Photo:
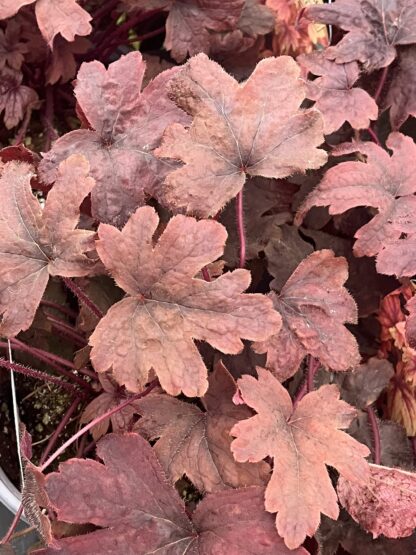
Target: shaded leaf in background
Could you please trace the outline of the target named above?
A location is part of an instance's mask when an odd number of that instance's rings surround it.
[[[36,91],[32,88],[21,84],[23,79],[23,74],[19,71],[6,67],[0,71],[0,115],[4,110],[3,119],[4,123],[7,129],[15,127],[24,117],[27,111],[35,108],[38,98]]]
[[[279,294],[273,291],[269,295],[277,312],[281,315],[283,323],[281,330],[265,341],[254,343],[254,350],[260,353],[267,352],[267,366],[281,382],[294,375],[304,357],[309,354],[318,359],[325,366],[333,370],[344,371],[359,365],[360,359],[357,343],[353,335],[347,330],[344,323],[356,323],[357,313],[355,302],[343,285],[348,277],[348,267],[344,257],[335,257],[331,250],[321,250],[313,253],[301,262],[286,283]]]
[[[410,442],[403,427],[396,423],[385,419],[379,420],[377,417],[377,422],[379,430],[381,447],[380,452],[381,464],[390,467],[399,467],[410,470],[414,467],[414,458]],[[351,424],[347,432],[358,441],[366,445],[373,450],[374,440],[373,433],[370,425],[367,413],[363,411],[359,411],[357,418]]]
[[[240,338],[255,340],[265,339],[278,330],[281,322],[269,299],[260,294],[241,294],[250,284],[250,272],[242,269],[229,272],[210,282],[194,277],[202,268],[222,255],[227,235],[224,226],[213,220],[198,221],[193,218],[177,215],[170,220],[157,243],[152,243],[160,219],[152,207],[138,208],[121,232],[108,224],[100,224],[97,250],[102,261],[119,286],[127,292],[128,296],[112,306],[96,328],[90,339],[92,362],[97,371],[104,372],[111,369],[115,380],[132,391],[142,391],[149,378],[149,372],[153,368],[164,390],[175,396],[181,392],[190,397],[205,395],[208,385],[206,367],[194,343],[194,339],[206,341],[225,354],[236,354],[244,348]]]
[[[342,475],[339,479],[337,487],[338,495],[341,503],[356,521],[366,530],[372,533],[375,538],[381,535],[391,538],[397,538],[411,536],[416,527],[416,473],[370,464],[371,478],[367,485],[352,483]]]
[[[123,0],[128,8],[146,11],[161,8],[170,11],[166,23],[166,36],[164,45],[166,49],[170,51],[173,58],[178,62],[183,62],[188,54],[192,56],[201,52],[210,53],[210,37],[212,32],[224,32],[232,30],[236,27],[244,6],[245,0],[229,0],[225,3],[219,0]]]
[[[252,485],[262,485],[266,483],[270,469],[266,462],[238,464],[234,459],[230,449],[231,440],[230,431],[232,426],[241,420],[249,417],[251,413],[247,407],[233,405],[232,398],[236,391],[236,384],[224,365],[220,362],[209,376],[209,388],[205,396],[201,399],[205,412],[201,411],[195,404],[185,403],[166,395],[151,395],[137,401],[135,405],[142,416],[134,429],[151,441],[157,440],[154,447],[157,456],[170,480],[174,483],[185,474],[199,491],[207,492]]]
[[[392,0],[388,2],[381,0],[337,0],[334,4],[310,6],[306,12],[308,17],[315,21],[338,26],[348,33],[335,46],[331,46],[325,50],[325,56],[340,64],[355,61],[363,63],[365,68],[370,71],[388,66],[397,57],[396,46],[416,43],[416,7],[413,0]]]
[[[360,75],[358,63],[338,64],[325,58],[324,51],[308,53],[296,58],[299,64],[312,74],[319,77],[313,81],[307,80],[307,98],[315,101],[315,107],[322,113],[324,121],[324,133],[329,134],[335,132],[347,121],[353,129],[364,129],[369,127],[371,120],[376,120],[378,116],[378,107],[373,98],[364,90],[354,86]]]
[[[109,434],[98,443],[97,452],[104,464],[91,460],[72,459],[60,465],[59,472],[50,474],[46,479],[46,489],[51,503],[61,520],[77,523],[89,522],[102,528],[91,533],[58,540],[56,549],[51,547],[37,551],[36,555],[78,555],[83,552],[92,555],[115,555],[131,553],[135,555],[145,555],[157,551],[171,555],[207,555],[215,553],[261,555],[308,555],[302,547],[293,553],[288,550],[274,528],[273,519],[263,508],[264,487],[256,487],[220,492],[207,496],[198,506],[190,520],[185,511],[185,505],[176,492],[169,484],[152,448],[139,434],[128,434],[121,436]],[[74,490],[74,479],[78,485]]]
[[[91,16],[74,0],[1,0],[0,5],[0,19],[6,19],[16,14],[21,7],[36,2],[35,7],[36,16],[38,25],[41,32],[48,45],[52,48],[54,38],[59,32],[67,41],[73,41],[76,35],[84,36],[90,34],[92,28],[90,24]]]
[[[364,485],[369,477],[368,466],[364,458],[369,454],[368,448],[341,431],[349,426],[356,413],[355,409],[340,399],[338,388],[334,385],[327,385],[304,396],[294,409],[288,392],[266,369],[258,368],[258,380],[251,376],[243,376],[237,383],[242,400],[258,413],[251,418],[237,423],[230,432],[236,438],[230,446],[237,461],[257,462],[268,456],[273,457],[274,465],[272,477],[266,489],[265,506],[268,512],[277,512],[276,521],[277,531],[285,540],[286,545],[292,549],[301,545],[307,535],[312,536],[318,528],[321,512],[336,520],[339,513],[336,493],[331,483],[326,466],[332,466],[350,480]]]
[[[214,215],[243,188],[247,176],[257,176],[282,178],[307,169],[319,168],[325,163],[327,156],[325,152],[317,148],[323,141],[321,114],[314,110],[301,110],[300,106],[305,98],[305,86],[300,77],[300,67],[290,57],[270,58],[261,61],[247,81],[240,85],[217,64],[203,54],[191,58],[182,71],[171,83],[171,96],[180,107],[194,117],[191,127],[187,129],[178,124],[169,126],[165,132],[161,147],[157,148],[156,155],[182,161],[184,166],[170,173],[166,178],[163,199],[172,210],[177,210],[205,217]]]
[[[45,154],[39,169],[43,180],[48,183],[54,180],[59,162],[75,152],[86,156],[90,163],[91,174],[97,182],[92,194],[92,213],[98,220],[120,226],[125,224],[129,216],[139,205],[143,204],[145,191],[151,192],[174,166],[153,156],[153,150],[159,143],[165,127],[174,122],[185,123],[189,118],[168,99],[166,93],[166,85],[179,69],[173,68],[161,73],[141,92],[141,86],[146,67],[140,52],[131,52],[110,65],[107,71],[99,61],[83,63],[77,75],[75,94],[77,101],[91,128],[72,131],[61,137],[54,143],[52,150]]]
[[[293,197],[298,187],[288,182],[256,177],[248,180],[245,186],[244,197],[244,221],[246,241],[246,261],[257,257],[260,252],[266,249],[268,244],[281,234],[278,226],[292,220],[291,209]],[[239,240],[236,222],[236,209],[235,202],[230,202],[220,214],[219,221],[227,227],[228,236],[224,253],[224,257],[230,267],[236,267],[239,263]]]
[[[14,20],[9,20],[4,30],[0,28],[0,71],[6,65],[13,69],[18,70],[20,69],[25,58],[25,54],[29,51],[29,45],[25,42],[21,41],[21,28],[18,22]]]
[[[353,520],[344,509],[342,509],[338,521],[334,521],[326,517],[323,517],[316,538],[319,545],[319,555],[336,555],[339,545],[351,555],[415,555],[415,549],[416,533],[411,537],[393,540],[382,536],[374,540],[372,535],[366,532],[357,524]]]
[[[411,116],[416,117],[416,73],[414,60],[416,56],[416,46],[400,47],[397,62],[393,67],[389,79],[389,83],[387,93],[383,103],[384,108],[390,108],[390,121],[393,129],[396,130]]]
[[[94,180],[88,176],[89,168],[87,160],[79,155],[75,155],[60,164],[56,181],[48,196],[43,211],[37,198],[33,195],[30,183],[33,173],[31,167],[24,163],[11,162],[5,165],[0,180],[0,191],[3,199],[0,205],[0,313],[2,317],[0,325],[0,335],[11,337],[28,328],[32,322],[51,275],[70,277],[89,275],[96,261],[87,255],[92,255],[94,248],[94,232],[76,228],[79,218],[79,206],[94,185]]]
[[[340,214],[351,208],[359,206],[371,206],[378,209],[378,213],[365,225],[355,233],[354,252],[356,256],[377,256],[377,270],[381,273],[398,276],[411,276],[416,273],[416,227],[413,216],[416,209],[416,178],[411,165],[416,156],[416,146],[413,139],[397,132],[389,134],[386,144],[393,152],[392,157],[382,148],[370,142],[358,142],[346,143],[336,148],[333,154],[338,155],[360,152],[366,157],[366,161],[351,161],[343,162],[328,170],[320,184],[306,199],[300,208],[296,219],[297,223],[301,222],[306,212],[313,206],[329,206],[329,214]]]

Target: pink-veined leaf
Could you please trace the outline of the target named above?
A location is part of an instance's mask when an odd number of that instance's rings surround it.
[[[343,371],[357,366],[360,360],[357,342],[353,335],[345,327],[344,323],[356,323],[357,311],[355,302],[343,285],[348,277],[348,266],[344,257],[335,257],[331,250],[321,250],[311,254],[301,262],[286,283],[279,294],[273,291],[269,295],[275,308],[281,314],[283,323],[280,331],[266,340],[254,344],[255,351],[260,353],[267,352],[267,366],[281,382],[294,375],[304,357],[308,354],[319,359],[321,363],[332,370]]]
[[[154,157],[153,150],[158,144],[167,125],[175,122],[186,123],[189,117],[167,98],[167,83],[181,69],[175,68],[162,72],[141,92],[141,86],[146,67],[140,52],[131,52],[110,65],[107,70],[100,62],[96,61],[82,64],[77,76],[74,95],[91,129],[81,129],[70,132],[58,139],[53,146],[52,150],[45,154],[40,169],[43,180],[48,183],[54,180],[59,162],[74,153],[81,153],[89,160],[92,174],[97,183],[92,193],[92,211],[97,220],[119,226],[124,225],[136,208],[144,203],[145,191],[151,194],[175,165]]]
[[[153,245],[153,238],[160,220],[152,207],[140,207],[131,217],[122,231],[107,224],[100,224],[97,250],[102,261],[119,286],[127,292],[128,296],[112,306],[96,328],[90,339],[92,347],[91,359],[97,371],[104,372],[111,369],[115,379],[132,391],[141,391],[149,379],[149,372],[153,368],[164,390],[173,396],[182,392],[189,397],[202,396],[207,390],[207,369],[194,343],[194,339],[206,341],[225,354],[236,354],[244,348],[241,338],[253,340],[265,339],[278,330],[281,322],[280,317],[273,309],[271,301],[261,294],[241,294],[250,285],[250,272],[242,269],[229,272],[210,282],[194,277],[202,268],[222,255],[227,234],[225,228],[216,221],[200,221],[180,215],[172,218],[158,241]]]
[[[416,43],[416,6],[413,0],[391,0],[387,2],[383,0],[337,0],[333,3],[310,6],[306,12],[309,17],[315,21],[338,26],[348,32],[339,43],[326,49],[325,55],[339,63],[347,63],[353,61],[360,61],[370,71],[390,65],[396,56],[396,46]]]
[[[360,88],[354,87],[354,83],[358,80],[360,72],[357,62],[352,62],[345,64],[338,64],[325,58],[323,51],[302,55],[297,58],[298,63],[318,78],[312,81],[307,81],[307,97],[315,102],[315,107],[322,113],[324,121],[324,133],[329,134],[337,130],[347,121],[355,129],[364,129],[369,127],[371,120],[376,120],[378,116],[378,108],[376,102],[367,92]]]
[[[0,186],[2,200],[0,210],[0,335],[11,337],[30,327],[48,282],[50,275],[72,277],[88,275],[92,270],[96,262],[92,256],[94,251],[94,232],[76,228],[79,218],[79,206],[94,185],[94,181],[89,175],[89,164],[81,155],[76,155],[61,163],[56,181],[48,196],[43,209],[31,189],[32,168],[27,163],[11,162],[4,165],[1,171]]]
[[[78,4],[76,0],[0,0],[0,20],[8,18],[16,14],[21,7],[36,2],[35,7],[36,16],[40,31],[50,47],[52,47],[55,36],[59,33],[64,38],[69,41],[73,41],[76,35],[86,36],[90,34],[92,28],[90,24],[91,16]]]
[[[59,472],[50,474],[46,479],[46,490],[50,501],[60,520],[75,523],[91,523],[101,528],[90,533],[57,540],[57,546],[35,551],[36,555],[78,555],[83,552],[92,555],[148,555],[155,553],[174,555],[208,555],[223,553],[231,555],[308,555],[302,547],[294,552],[288,550],[274,528],[273,519],[263,508],[264,488],[258,486],[221,492],[209,495],[199,503],[190,520],[186,513],[184,504],[173,487],[169,484],[152,448],[139,434],[127,434],[123,436],[112,434],[102,439],[97,446],[97,453],[104,464],[91,460],[72,459],[60,465]]]
[[[389,82],[386,96],[383,102],[383,108],[390,108],[390,120],[393,130],[399,129],[406,120],[411,116],[416,117],[416,70],[415,66],[416,50],[416,46],[400,47],[397,64],[392,69],[389,78]]]
[[[267,481],[270,469],[266,463],[238,463],[234,460],[230,448],[231,441],[230,430],[235,423],[250,416],[250,410],[243,405],[237,406],[231,401],[236,391],[235,381],[220,361],[209,377],[209,389],[201,401],[206,411],[202,411],[194,404],[184,402],[167,395],[150,395],[136,402],[137,412],[142,415],[134,429],[152,441],[157,439],[154,449],[169,479],[174,483],[184,475],[202,492],[210,492],[251,485],[264,485]]]
[[[305,85],[300,78],[300,67],[290,57],[270,58],[261,61],[246,82],[240,84],[203,53],[188,61],[183,70],[171,83],[171,96],[180,107],[194,117],[191,127],[187,129],[176,123],[166,129],[161,147],[155,151],[158,156],[181,161],[185,164],[166,177],[162,198],[171,209],[205,217],[214,215],[241,190],[248,176],[258,176],[282,178],[295,173],[322,166],[327,158],[325,151],[316,148],[323,142],[322,121],[321,115],[316,110],[303,110],[299,108],[305,97]]]
[[[307,535],[312,536],[318,528],[321,512],[336,520],[339,513],[336,493],[331,483],[326,465],[336,468],[340,474],[354,482],[365,484],[369,477],[368,465],[364,458],[369,454],[369,449],[344,432],[356,415],[355,409],[339,399],[339,391],[336,385],[326,385],[304,396],[294,409],[288,392],[268,370],[258,367],[258,380],[251,376],[244,376],[237,381],[241,397],[246,404],[256,411],[256,415],[235,425],[230,434],[236,437],[231,446],[236,460],[257,462],[270,455],[274,461],[273,473],[266,489],[265,500],[265,509],[273,513],[277,512],[276,521],[277,530],[289,548],[293,549],[301,545]]]
[[[341,214],[352,208],[360,206],[370,206],[378,209],[378,213],[355,233],[354,255],[359,256],[377,256],[377,270],[381,273],[399,276],[413,276],[416,272],[416,225],[414,215],[416,208],[416,175],[412,168],[416,155],[416,146],[412,138],[397,132],[392,132],[385,143],[394,152],[391,156],[382,148],[370,142],[355,142],[342,144],[333,152],[334,156],[359,152],[365,156],[365,161],[349,161],[340,163],[328,170],[318,187],[309,195],[300,208],[295,221],[299,224],[308,210],[314,206],[328,206],[329,214]]]

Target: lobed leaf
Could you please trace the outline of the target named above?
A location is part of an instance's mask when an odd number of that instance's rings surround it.
[[[350,161],[340,163],[328,170],[320,184],[306,199],[300,208],[295,221],[300,223],[311,206],[329,206],[329,214],[339,214],[358,206],[370,206],[378,209],[378,213],[355,233],[354,252],[356,256],[377,256],[377,271],[388,275],[393,274],[399,277],[416,274],[415,253],[416,229],[413,215],[416,208],[416,178],[412,166],[416,153],[416,145],[411,138],[397,132],[392,132],[386,142],[387,147],[393,151],[392,157],[382,148],[372,143],[354,142],[342,145],[332,153],[338,155],[360,152],[365,156],[365,161]]]
[[[248,407],[233,405],[232,398],[236,391],[235,381],[221,362],[209,376],[209,389],[201,401],[206,411],[202,411],[194,404],[186,403],[166,395],[152,395],[137,401],[135,405],[142,416],[134,429],[152,441],[157,440],[154,446],[156,454],[170,480],[173,484],[185,474],[198,490],[209,492],[232,488],[254,485],[262,485],[268,481],[269,467],[265,462],[240,464],[234,460],[230,448],[231,441],[230,430],[235,423],[250,416]]]
[[[150,445],[137,434],[116,435],[110,433],[98,443],[97,452],[104,464],[91,460],[72,459],[60,465],[59,472],[50,474],[46,479],[46,489],[51,503],[61,520],[77,523],[89,522],[101,528],[90,533],[57,540],[57,546],[36,551],[36,555],[77,555],[84,552],[93,555],[149,555],[156,552],[172,555],[210,555],[214,553],[226,553],[230,555],[308,555],[302,547],[293,553],[287,549],[274,529],[273,520],[263,509],[264,488],[257,487],[221,492],[207,496],[198,506],[190,519],[185,512],[185,506],[173,487],[169,485]]]
[[[266,369],[258,368],[258,380],[251,376],[244,376],[237,382],[242,400],[258,413],[251,418],[237,423],[230,432],[236,438],[230,446],[238,462],[257,462],[270,455],[274,461],[273,473],[265,493],[265,505],[267,512],[277,512],[276,521],[277,530],[289,548],[293,549],[301,545],[307,535],[312,536],[319,527],[320,512],[336,520],[339,513],[336,493],[331,483],[326,466],[331,466],[352,482],[364,485],[368,481],[370,471],[364,458],[369,454],[369,449],[340,430],[348,428],[356,413],[355,409],[339,399],[339,391],[335,385],[327,385],[304,396],[294,409],[288,392]]]
[[[101,221],[122,227],[138,206],[144,204],[145,191],[150,195],[158,187],[167,173],[175,166],[155,157],[153,151],[160,141],[163,132],[167,125],[175,122],[186,123],[189,118],[167,98],[167,83],[181,69],[173,68],[161,73],[141,92],[141,87],[146,65],[139,52],[131,52],[110,65],[108,70],[98,61],[81,64],[74,91],[78,103],[91,129],[81,129],[70,132],[58,139],[51,150],[45,154],[40,166],[40,172],[44,181],[48,183],[54,180],[59,162],[74,153],[82,153],[90,162],[91,174],[97,182],[92,194],[92,214]]]
[[[187,129],[178,124],[167,127],[162,144],[155,152],[158,156],[182,161],[184,165],[167,176],[162,198],[171,209],[204,217],[213,216],[243,188],[247,175],[282,178],[294,173],[321,167],[326,162],[326,153],[316,148],[323,142],[321,115],[315,110],[301,110],[300,106],[305,98],[305,86],[299,77],[301,68],[290,57],[270,58],[261,61],[246,82],[240,85],[217,64],[202,53],[188,61],[181,73],[171,82],[171,96],[177,104],[194,118],[191,127]]]
[[[160,220],[152,207],[138,208],[121,232],[109,224],[100,224],[97,250],[102,261],[114,278],[117,284],[127,292],[127,297],[112,306],[96,328],[90,339],[92,348],[91,359],[97,371],[104,372],[111,369],[115,379],[132,391],[142,391],[149,378],[149,372],[153,368],[163,388],[171,395],[178,395],[181,391],[189,397],[203,396],[207,389],[207,369],[194,343],[194,339],[206,341],[223,353],[236,354],[244,348],[240,338],[255,340],[265,339],[280,328],[280,316],[273,310],[270,300],[260,294],[241,294],[250,285],[250,272],[240,269],[223,275],[211,282],[194,277],[203,267],[221,256],[226,239],[225,227],[215,221],[200,221],[180,215],[171,219],[157,243],[153,246],[153,238]]]
[[[0,191],[3,199],[0,205],[0,335],[11,337],[30,327],[48,282],[50,275],[54,276],[75,277],[89,275],[97,261],[92,257],[94,249],[93,232],[76,228],[79,218],[79,206],[94,186],[94,181],[89,175],[89,166],[87,160],[79,155],[75,155],[60,164],[56,181],[48,196],[43,211],[39,202],[32,193],[30,182],[33,175],[31,168],[27,163],[9,162],[3,166],[0,182]]]
[[[355,323],[357,319],[357,310],[354,300],[343,286],[348,276],[348,266],[344,257],[335,257],[331,250],[321,250],[311,254],[301,262],[278,294],[273,291],[268,295],[273,302],[275,309],[282,316],[282,326],[279,332],[265,340],[254,344],[254,350],[259,353],[267,352],[267,366],[281,382],[295,375],[303,358],[308,354],[320,360],[321,363],[332,370],[344,371],[359,365],[360,357],[356,340],[343,324],[347,323]]]

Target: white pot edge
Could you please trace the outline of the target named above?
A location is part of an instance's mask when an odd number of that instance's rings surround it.
[[[11,482],[2,469],[0,467],[0,503],[4,505],[8,509],[9,509],[14,516],[17,512],[21,504],[21,494],[15,486]],[[26,523],[27,521],[22,515],[22,518]]]

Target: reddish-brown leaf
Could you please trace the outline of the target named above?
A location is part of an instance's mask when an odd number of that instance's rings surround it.
[[[268,455],[274,458],[274,467],[272,477],[266,489],[265,506],[268,512],[277,512],[276,523],[278,533],[283,537],[287,546],[292,549],[301,545],[307,535],[312,536],[318,528],[321,512],[336,520],[339,513],[336,494],[329,477],[326,465],[336,468],[341,475],[354,482],[365,484],[369,477],[369,468],[364,458],[369,454],[369,449],[342,431],[348,427],[356,413],[355,409],[339,399],[339,391],[335,385],[327,385],[304,396],[294,410],[288,391],[266,369],[258,368],[258,380],[251,376],[244,376],[237,381],[241,396],[245,403],[257,412],[254,417],[236,424],[230,432],[236,438],[230,446],[237,461],[259,462]]]
[[[213,31],[222,32],[229,31],[235,28],[244,7],[245,0],[229,0],[225,3],[219,0],[124,0],[125,4],[132,9],[154,10],[152,9],[162,8],[170,12],[169,13],[166,23],[166,36],[164,45],[166,49],[170,51],[173,58],[181,63],[188,55],[192,56],[201,52],[209,53],[210,49],[211,35]]]
[[[414,349],[416,348],[416,296],[415,296],[407,302],[406,307],[409,314],[406,318],[406,338],[410,346]]]
[[[233,405],[232,398],[236,391],[235,381],[222,363],[218,363],[214,371],[209,377],[209,389],[201,400],[206,412],[201,411],[195,404],[186,403],[166,395],[152,395],[137,401],[135,405],[142,417],[134,429],[152,441],[159,438],[153,447],[170,481],[175,482],[185,474],[200,491],[212,492],[224,489],[253,485],[262,485],[266,483],[270,469],[265,462],[255,464],[247,463],[243,464],[235,462],[230,449],[231,439],[230,430],[237,422],[250,416],[248,407]]]
[[[271,301],[261,294],[241,294],[250,285],[250,272],[241,269],[229,272],[210,282],[194,277],[203,267],[222,255],[227,233],[225,228],[216,221],[200,221],[180,215],[171,219],[157,243],[153,245],[153,238],[160,220],[152,207],[141,207],[134,213],[122,231],[107,224],[100,224],[97,249],[101,259],[120,287],[129,295],[111,307],[90,338],[92,348],[91,359],[97,371],[104,372],[111,369],[116,380],[132,391],[141,391],[148,380],[151,367],[155,371],[163,388],[172,396],[182,392],[189,397],[203,396],[207,389],[207,370],[194,343],[194,339],[206,341],[222,352],[234,355],[244,349],[241,339],[264,340],[279,329],[280,317],[272,308]]]
[[[396,46],[416,43],[416,6],[413,0],[391,0],[387,3],[383,0],[338,0],[334,3],[311,6],[307,10],[308,16],[315,21],[338,26],[348,32],[339,43],[330,47],[325,51],[325,55],[339,63],[346,63],[359,60],[368,70],[372,70],[388,66],[396,57]]]
[[[175,122],[186,123],[189,117],[166,97],[166,85],[180,68],[175,68],[162,72],[141,92],[141,85],[146,66],[139,52],[131,52],[109,66],[108,70],[98,61],[82,64],[77,77],[75,93],[79,105],[91,128],[75,130],[61,137],[44,157],[40,167],[41,175],[45,182],[53,182],[59,162],[74,153],[81,153],[88,158],[96,185],[92,193],[92,206],[93,216],[104,222],[119,226],[123,226],[132,212],[144,202],[144,191],[151,192],[160,184],[166,174],[176,166],[153,156],[152,151],[159,143],[166,126]]]
[[[294,375],[304,357],[308,354],[319,359],[321,363],[332,370],[343,371],[355,367],[360,360],[357,342],[354,337],[346,328],[344,323],[356,323],[357,311],[354,300],[343,286],[348,276],[348,266],[344,257],[335,257],[331,250],[321,250],[313,253],[300,263],[286,283],[279,294],[272,291],[269,295],[273,302],[275,308],[282,316],[283,324],[280,331],[265,341],[255,343],[254,348],[258,353],[267,352],[267,367],[272,370],[279,380],[283,381]]]
[[[4,67],[0,72],[0,115],[4,110],[3,118],[6,128],[10,129],[16,126],[24,118],[26,111],[34,108],[38,100],[38,96],[35,90],[30,87],[21,84],[23,79],[23,74],[19,71],[12,69],[8,67]]]
[[[36,1],[35,10],[39,28],[44,38],[50,47],[52,47],[54,38],[59,32],[67,41],[73,41],[76,35],[84,36],[90,34],[92,28],[90,24],[91,16],[74,0],[0,0],[0,19],[6,19],[16,14],[20,8],[26,5],[32,4]]]
[[[10,67],[16,70],[19,70],[24,60],[24,56],[29,50],[29,45],[25,42],[21,42],[21,27],[17,21],[13,20],[9,20],[4,31],[0,28],[0,70],[7,64]]]
[[[180,125],[173,125],[167,128],[161,147],[156,150],[157,155],[182,161],[185,165],[169,174],[166,179],[163,198],[172,209],[196,214],[205,217],[214,215],[241,190],[246,180],[246,175],[282,178],[305,169],[322,167],[326,160],[326,153],[316,148],[323,142],[321,115],[316,110],[303,111],[299,108],[305,97],[305,85],[299,77],[301,68],[290,57],[270,58],[261,61],[248,80],[241,85],[203,53],[189,60],[181,73],[171,82],[171,95],[178,105],[194,117],[191,127],[187,129]]]
[[[397,130],[410,116],[416,117],[416,68],[415,64],[416,52],[416,46],[401,47],[398,52],[398,60],[389,77],[389,84],[386,96],[383,103],[384,108],[390,107],[390,121],[393,129]]]
[[[370,464],[371,476],[369,483],[365,485],[357,483],[352,483],[345,477],[340,477],[337,487],[338,496],[341,503],[361,526],[376,538],[382,534],[387,537],[392,538],[406,537],[412,535],[416,527],[416,473]]]
[[[298,224],[312,206],[329,206],[329,214],[339,214],[358,206],[371,206],[378,209],[378,214],[374,216],[370,222],[359,228],[355,235],[354,253],[358,256],[377,256],[377,270],[381,273],[403,276],[413,276],[416,272],[416,226],[414,216],[416,208],[416,175],[412,168],[416,155],[416,145],[411,138],[394,131],[389,136],[385,145],[394,152],[391,157],[383,148],[369,142],[354,142],[341,145],[332,154],[339,155],[360,151],[365,157],[367,161],[350,161],[341,163],[328,170],[324,178],[318,186],[307,198],[299,210],[296,220]]]
[[[224,553],[228,555],[308,555],[302,547],[293,553],[287,549],[273,527],[273,519],[263,508],[264,487],[256,487],[227,491],[209,495],[200,502],[191,519],[186,515],[184,503],[167,481],[164,473],[150,445],[136,433],[122,436],[111,434],[100,441],[97,448],[98,455],[104,464],[91,460],[73,459],[60,465],[59,472],[51,474],[46,478],[46,488],[50,501],[57,512],[59,519],[74,523],[89,522],[101,528],[90,533],[57,540],[57,548],[50,547],[36,552],[37,555],[78,555],[83,552],[92,555],[148,555],[155,553],[174,555],[209,555]]]
[[[345,64],[339,64],[325,58],[323,51],[298,56],[297,60],[299,64],[313,74],[320,77],[312,81],[307,81],[307,97],[315,101],[315,107],[322,113],[324,121],[324,133],[329,134],[337,130],[347,121],[355,129],[364,129],[369,127],[371,120],[376,120],[378,116],[378,108],[376,102],[367,92],[362,89],[354,87],[360,73],[357,62],[352,62]]]
[[[10,162],[4,165],[0,181],[1,200],[0,209],[0,335],[11,337],[30,326],[51,274],[68,277],[88,275],[96,262],[88,256],[94,249],[93,232],[79,229],[75,229],[79,218],[79,206],[84,198],[91,190],[95,181],[88,176],[89,168],[88,163],[82,156],[76,155],[61,163],[55,184],[49,193],[43,211],[38,200],[33,196],[30,182],[33,174],[30,166],[24,163]]]

